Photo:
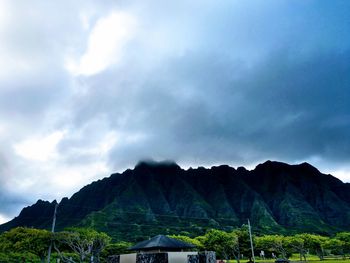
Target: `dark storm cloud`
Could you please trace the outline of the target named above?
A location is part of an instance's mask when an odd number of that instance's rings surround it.
[[[5,215],[12,214],[18,211],[18,207],[27,204],[28,200],[20,196],[15,195],[11,193],[11,189],[7,189],[10,188],[6,184],[5,180],[8,175],[8,164],[6,159],[2,153],[0,151],[0,216]]]
[[[110,155],[110,162],[117,169],[135,164],[141,158],[172,159],[182,162],[206,164],[219,162],[250,163],[269,158],[293,161],[318,156],[346,161],[347,151],[343,141],[348,128],[346,117],[349,111],[345,104],[348,93],[348,69],[349,31],[348,16],[344,10],[348,4],[342,1],[329,4],[322,4],[316,9],[313,1],[293,4],[287,2],[256,2],[252,6],[229,1],[216,5],[206,2],[197,9],[196,16],[181,2],[166,12],[163,5],[154,1],[148,7],[142,6],[143,12],[139,22],[146,25],[143,29],[148,39],[159,38],[161,42],[154,47],[145,45],[143,37],[136,36],[125,51],[124,61],[95,76],[80,78],[80,84],[86,88],[84,95],[75,97],[71,117],[71,125],[77,130],[96,120],[103,120],[101,130],[113,130],[118,132],[120,143],[116,144]],[[71,142],[62,145],[61,151],[70,148]],[[75,141],[76,147],[86,142]]]
[[[227,60],[217,54],[205,57],[192,54],[170,61],[163,67],[156,70],[156,74],[140,80],[140,75],[134,72],[135,76],[127,80],[119,79],[120,83],[110,82],[107,74],[102,83],[104,90],[93,88],[89,97],[84,98],[77,113],[91,111],[87,116],[105,116],[112,128],[141,136],[140,140],[115,146],[110,157],[117,167],[129,161],[131,165],[141,158],[151,157],[161,159],[170,158],[183,162],[213,163],[220,159],[224,162],[241,162],[246,163],[264,158],[274,158],[292,161],[298,159],[307,159],[317,154],[331,160],[346,161],[348,154],[346,135],[350,127],[348,119],[350,112],[347,102],[349,97],[349,52],[313,54],[305,57],[295,57],[289,49],[271,53],[267,58],[253,68],[247,69],[239,65],[237,61]]]
[[[287,61],[286,55],[280,54],[271,61],[265,61],[249,72],[240,76],[238,80],[222,79],[226,74],[214,74],[225,72],[230,63],[215,71],[210,67],[201,74],[205,76],[209,75],[214,79],[221,79],[215,83],[208,81],[202,81],[203,77],[198,73],[197,87],[209,97],[200,103],[201,96],[197,95],[198,101],[186,101],[174,109],[169,115],[153,125],[155,135],[159,127],[157,123],[169,128],[167,136],[170,144],[162,143],[163,147],[173,148],[172,143],[183,145],[187,153],[190,147],[193,156],[188,157],[203,156],[204,160],[213,162],[219,158],[234,160],[240,155],[243,161],[254,159],[256,154],[261,158],[284,158],[288,160],[309,158],[314,155],[320,155],[332,159],[347,159],[349,146],[346,139],[349,129],[348,117],[350,112],[347,102],[349,98],[349,53],[321,55],[297,62]],[[159,115],[167,111],[169,100],[163,104],[159,100],[150,101],[150,104],[158,105]],[[150,124],[157,114],[150,114],[146,123]],[[253,148],[253,156],[244,156]],[[212,60],[206,61],[209,65]],[[157,139],[150,144],[156,143]]]
[[[14,196],[10,193],[7,192],[6,189],[1,189],[1,186],[0,188],[0,205],[1,203],[0,210],[0,214],[5,215],[12,215],[18,212],[18,208],[21,207],[27,206],[29,201],[24,198],[20,196]]]
[[[257,113],[250,118],[257,121],[258,125],[256,129],[258,139],[257,144],[264,150],[268,149],[276,156],[282,156],[287,159],[306,158],[315,155],[320,155],[328,159],[348,160],[348,141],[346,135],[350,129],[348,118],[350,111],[348,102],[350,95],[350,78],[348,73],[350,69],[350,51],[340,52],[335,51],[331,53],[323,53],[310,56],[295,58],[289,56],[287,52],[275,56],[250,77],[247,83],[247,97],[251,99],[247,108],[253,108],[252,113]]]

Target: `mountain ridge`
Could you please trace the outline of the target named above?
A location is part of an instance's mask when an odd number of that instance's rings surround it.
[[[59,204],[57,216],[57,230],[72,226],[92,227],[108,233],[116,240],[120,239],[137,241],[159,233],[166,234],[180,233],[185,234],[201,234],[211,227],[226,230],[241,226],[249,217],[256,232],[267,233],[296,232],[311,232],[329,234],[337,231],[350,230],[350,185],[330,175],[324,174],[308,163],[294,165],[273,161],[267,161],[258,165],[252,170],[248,170],[243,167],[234,168],[227,165],[212,166],[211,168],[198,167],[185,170],[172,161],[159,162],[140,161],[135,167],[91,183],[82,188],[70,198],[63,198]],[[0,226],[0,232],[18,226],[31,226],[41,228],[49,228],[56,201],[50,202],[40,200],[35,204],[23,209],[16,218]]]

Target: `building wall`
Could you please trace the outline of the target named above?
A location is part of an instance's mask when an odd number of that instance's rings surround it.
[[[187,263],[188,261],[188,255],[196,255],[199,253],[197,252],[168,252],[168,263]]]
[[[136,261],[137,254],[135,253],[131,254],[124,254],[120,255],[120,263],[135,263]]]
[[[168,263],[168,253],[164,252],[159,252],[161,253],[138,253],[136,259],[136,263]]]
[[[216,263],[215,252],[208,251],[204,252],[172,252],[150,253],[140,253],[126,254],[110,256],[107,261],[110,263]]]

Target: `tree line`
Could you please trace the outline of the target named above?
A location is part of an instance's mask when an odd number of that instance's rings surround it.
[[[254,256],[263,259],[279,258],[288,259],[293,254],[299,254],[299,261],[306,261],[309,254],[317,255],[321,261],[330,256],[337,256],[345,259],[347,255],[350,255],[350,232],[340,232],[333,236],[323,236],[316,234],[304,233],[287,236],[281,235],[253,235]],[[234,259],[239,263],[241,259],[250,259],[252,255],[249,237],[248,226],[243,226],[230,232],[212,229],[208,231],[205,235],[192,238],[185,236],[178,235],[173,237],[186,242],[196,245],[199,250],[212,250],[216,252],[218,258],[223,259]]]
[[[52,250],[51,262],[66,262],[70,263],[81,262],[106,262],[109,255],[131,253],[126,249],[134,244],[125,241],[113,242],[111,238],[105,233],[87,228],[69,228],[64,231],[53,233],[46,230],[21,227],[17,227],[0,235],[0,262],[47,262],[48,253],[48,249],[51,244]],[[330,237],[307,233],[297,234],[289,236],[279,235],[253,235],[254,251],[254,255],[263,259],[274,258],[288,258],[293,254],[298,254],[301,261],[306,261],[309,254],[317,255],[322,260],[331,255],[337,255],[344,258],[350,254],[350,232],[342,232]],[[213,229],[209,230],[203,235],[195,237],[190,237],[190,233],[185,233],[189,235],[175,235],[169,236],[195,245],[198,251],[208,250],[217,252],[217,258],[224,259],[234,259],[239,263],[242,259],[246,259],[252,257],[248,229],[246,225],[229,232]]]
[[[22,227],[17,227],[5,232],[0,235],[0,262],[6,262],[10,263],[15,262],[30,262],[34,263],[39,262],[47,262],[49,247],[51,246],[53,252],[50,262],[65,262],[69,263],[82,262],[102,262],[103,252],[108,252],[108,247],[111,243],[111,239],[107,234],[87,228],[69,228],[64,231],[53,233],[46,230]],[[130,245],[127,242],[125,246]],[[112,253],[119,251],[110,251]]]

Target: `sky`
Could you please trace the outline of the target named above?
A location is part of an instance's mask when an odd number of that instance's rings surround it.
[[[88,183],[135,166],[138,161],[146,159],[175,161],[183,167],[209,166],[223,164],[252,168],[268,159],[292,163],[309,162],[323,172],[332,174],[345,182],[350,181],[350,1],[282,0],[223,0],[219,1],[109,0],[102,1],[82,0],[68,1],[24,0],[0,0],[0,223],[7,221],[18,214],[22,208],[42,199],[50,201],[71,195]]]

